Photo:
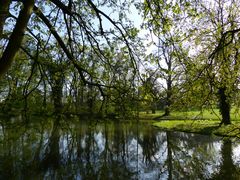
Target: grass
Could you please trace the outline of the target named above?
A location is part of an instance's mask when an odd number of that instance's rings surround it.
[[[163,120],[165,121],[157,122],[153,123],[153,125],[160,128],[165,130],[176,131],[188,132],[195,133],[211,135],[215,135],[229,137],[236,137],[240,138],[240,124],[236,122],[230,125],[224,126],[219,127],[219,123],[218,121],[208,120]]]
[[[201,112],[199,111],[189,111],[185,112],[181,111],[176,111],[171,113],[171,116],[163,116],[162,117],[163,113],[162,111],[157,111],[156,114],[148,114],[144,112],[140,112],[140,119],[145,120],[154,120],[153,125],[162,129],[172,131],[178,131],[195,133],[211,135],[215,135],[227,137],[235,137],[240,138],[240,116],[234,109],[231,113],[232,123],[233,124],[225,126],[223,124],[220,128],[219,126],[220,122],[220,115],[218,110],[214,108],[213,112],[212,110],[205,110]]]
[[[164,112],[162,111],[156,111],[155,115],[151,113],[147,114],[146,112],[140,112],[140,119],[144,119],[163,120],[171,120],[169,119],[178,120],[187,120],[191,119],[198,120],[215,120],[220,121],[221,117],[221,116],[218,109],[206,109],[201,112],[201,111],[179,111],[173,111],[170,116],[163,116]],[[240,112],[237,111],[237,109],[233,109],[231,112],[231,120],[234,121],[240,121]]]

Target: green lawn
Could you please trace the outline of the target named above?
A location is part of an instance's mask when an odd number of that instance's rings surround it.
[[[156,113],[155,114],[143,112],[140,112],[140,119],[144,119],[165,120],[171,120],[169,119],[176,120],[187,120],[191,119],[198,120],[215,120],[220,121],[221,117],[221,116],[218,109],[210,109],[208,110],[206,109],[201,112],[202,111],[173,111],[170,116],[161,116],[165,113],[162,111],[156,111]],[[231,120],[234,121],[240,121],[240,112],[237,112],[236,108],[231,111]]]
[[[164,120],[162,121],[153,123],[153,125],[160,128],[165,130],[176,131],[189,132],[202,134],[215,135],[223,136],[236,137],[240,138],[240,123],[236,121],[233,122],[233,124],[219,127],[219,122],[214,120]]]
[[[221,119],[218,109],[213,109],[215,110],[205,110],[201,112],[199,111],[190,111],[186,112],[180,111],[176,111],[171,113],[171,116],[162,116],[164,112],[162,111],[157,111],[156,114],[148,114],[145,112],[141,112],[140,115],[140,119],[149,120],[155,120],[154,124],[153,125],[162,129],[173,131],[179,131],[197,133],[203,134],[224,136],[231,137],[236,137],[240,138],[240,115],[234,109],[231,113],[231,117],[232,123],[233,124],[225,126],[223,124],[220,128],[219,125]]]

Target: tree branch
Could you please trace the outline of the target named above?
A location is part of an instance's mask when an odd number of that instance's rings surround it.
[[[82,80],[85,85],[87,84],[95,86],[100,90],[102,96],[105,96],[104,91],[103,93],[102,87],[106,87],[107,86],[97,83],[91,82],[86,80],[83,73],[85,72],[90,75],[87,70],[84,69],[77,63],[72,55],[63,41],[59,35],[51,24],[50,22],[44,15],[38,7],[34,6],[34,11],[39,18],[44,22],[55,38],[59,44],[60,46],[63,50],[67,57],[72,63],[74,66],[78,71]]]
[[[25,31],[29,20],[32,13],[32,11],[34,4],[34,0],[23,1],[23,9],[21,10],[15,26],[13,31],[11,35],[7,46],[3,53],[3,54],[0,60],[0,77],[7,71],[14,59],[21,45],[22,39],[23,41],[24,33]]]

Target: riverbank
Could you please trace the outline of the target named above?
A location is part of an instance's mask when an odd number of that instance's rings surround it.
[[[240,138],[240,118],[233,113],[232,114],[232,123],[233,124],[224,126],[226,125],[219,126],[220,122],[220,117],[217,110],[213,112],[208,110],[206,110],[202,112],[197,111],[181,112],[173,112],[171,116],[162,116],[163,112],[159,111],[155,114],[152,114],[140,113],[140,119],[144,120],[149,119],[154,126],[164,130],[171,131],[178,131],[191,133],[195,133],[209,135],[215,135],[225,137],[233,137]],[[153,123],[152,120],[156,120]]]
[[[223,124],[220,128],[219,125],[219,121],[211,120],[163,120],[159,122],[154,122],[153,125],[161,129],[171,131],[179,131],[183,132],[196,133],[210,135],[214,135],[226,137],[235,137],[240,138],[240,123],[234,122],[230,125],[224,126]]]

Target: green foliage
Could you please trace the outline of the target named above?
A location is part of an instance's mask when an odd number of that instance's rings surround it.
[[[38,7],[28,25],[28,30],[22,44],[22,49],[16,57],[16,61],[5,77],[1,80],[0,91],[0,98],[2,106],[8,111],[16,108],[19,113],[23,110],[33,113],[60,110],[57,112],[78,114],[95,112],[102,113],[131,114],[139,109],[149,111],[158,109],[175,110],[194,110],[221,107],[224,103],[230,106],[239,107],[239,74],[240,70],[239,55],[239,35],[238,18],[240,4],[236,1],[229,2],[221,1],[184,1],[180,0],[172,1],[146,0],[138,3],[131,1],[127,2],[107,1],[94,2],[90,1],[82,1],[77,4],[69,2],[67,7],[64,2],[61,7],[51,2],[44,4],[34,2]],[[141,31],[127,18],[127,12],[134,2],[144,20],[142,27],[149,30],[151,39],[147,46],[156,46],[157,51],[147,55],[144,43],[140,37]],[[6,22],[5,36],[9,36],[15,24]],[[17,15],[21,3],[17,3],[12,10]],[[218,91],[224,89],[223,98],[226,102],[222,101]],[[1,55],[4,49],[6,43],[1,41]],[[110,17],[111,12],[116,16],[117,20]],[[223,109],[220,115],[224,118]]]

